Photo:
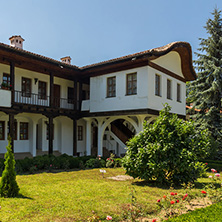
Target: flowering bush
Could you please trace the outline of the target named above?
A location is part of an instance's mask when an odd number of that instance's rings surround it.
[[[115,165],[115,160],[114,159],[115,155],[112,153],[111,153],[109,158],[106,159],[106,167],[109,168],[113,168]]]
[[[200,134],[196,133],[193,123],[178,118],[176,114],[169,114],[170,108],[169,106],[165,106],[165,108],[161,111],[159,116],[153,124],[144,124],[144,130],[133,138],[126,144],[128,148],[125,156],[123,159],[123,166],[126,170],[127,174],[135,178],[139,177],[141,179],[149,181],[154,180],[161,184],[177,184],[188,183],[189,181],[193,182],[205,172],[206,168],[206,164],[198,162],[198,157],[204,157],[210,148],[210,137],[206,131],[202,131]]]

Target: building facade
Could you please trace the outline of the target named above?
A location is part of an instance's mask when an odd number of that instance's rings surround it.
[[[185,118],[186,81],[194,80],[196,76],[192,64],[192,54],[190,45],[185,42],[175,42],[165,46],[91,65],[82,67],[71,65],[71,58],[67,56],[58,61],[24,50],[23,45],[24,39],[20,36],[11,36],[9,46],[0,42],[0,154],[5,154],[8,134],[11,136],[14,153],[33,156],[54,152],[76,156],[89,155],[108,155],[111,151],[118,156],[125,155],[125,144],[128,139],[142,130],[144,121],[153,122],[166,101],[172,108],[172,112]]]

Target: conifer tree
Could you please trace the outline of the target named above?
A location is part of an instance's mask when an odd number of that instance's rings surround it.
[[[221,11],[216,8],[212,14],[214,19],[208,19],[204,28],[206,29],[208,36],[206,39],[202,38],[199,39],[200,41],[199,53],[195,53],[197,56],[197,60],[194,61],[197,72],[197,79],[188,85],[188,100],[193,103],[193,111],[191,116],[195,121],[198,130],[208,129],[216,142],[221,146],[221,130],[222,126],[221,113],[222,81],[222,26]]]
[[[0,184],[0,196],[5,197],[14,197],[18,196],[19,189],[18,185],[16,181],[15,165],[14,154],[12,153],[11,144],[11,140],[9,136],[8,142],[8,146],[6,146],[7,151],[5,154],[5,160],[4,165],[5,163],[5,168],[2,174],[2,176]]]

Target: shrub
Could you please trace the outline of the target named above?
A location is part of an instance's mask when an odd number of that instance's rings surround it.
[[[86,163],[86,168],[101,168],[105,167],[105,163],[106,164],[104,160],[102,159],[89,159]]]
[[[14,156],[11,149],[11,139],[9,138],[8,142],[8,146],[6,146],[7,151],[5,155],[5,160],[4,165],[5,163],[5,168],[2,174],[2,177],[0,185],[0,195],[3,197],[14,197],[18,196],[19,190],[19,189],[18,185],[16,181],[15,164]]]
[[[106,159],[106,167],[109,168],[113,168],[115,165],[114,157],[116,156],[112,153],[111,153],[109,158]]]
[[[203,131],[199,134],[195,132],[194,123],[179,119],[176,114],[169,114],[170,107],[166,104],[164,108],[160,113],[154,124],[144,124],[144,131],[137,135],[128,142],[128,150],[122,162],[127,174],[135,178],[138,177],[145,180],[150,181],[154,180],[159,183],[164,184],[181,184],[195,181],[203,172],[205,164],[198,163],[197,158],[203,158],[208,153],[210,145],[210,138],[207,132]]]

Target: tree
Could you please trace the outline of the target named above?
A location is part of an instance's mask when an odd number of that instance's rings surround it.
[[[7,151],[5,154],[5,160],[4,165],[5,163],[5,168],[2,174],[2,178],[0,184],[0,196],[5,197],[14,197],[18,196],[19,190],[19,189],[18,185],[16,181],[15,164],[14,156],[12,152],[11,145],[11,140],[9,137],[8,142],[8,146],[6,146]]]
[[[222,83],[222,26],[221,11],[216,8],[212,14],[214,19],[208,19],[205,28],[209,36],[205,39],[200,37],[200,48],[198,49],[199,53],[195,53],[198,57],[196,61],[194,61],[196,68],[198,72],[197,79],[188,85],[188,101],[193,103],[193,111],[191,110],[192,116],[191,114],[191,118],[195,119],[195,124],[198,130],[208,129],[217,144],[221,144],[222,140],[221,135],[222,124],[221,113]]]
[[[123,159],[123,166],[126,170],[126,174],[127,174],[135,178],[139,178],[148,181],[155,181],[161,184],[181,184],[195,181],[204,171],[204,165],[198,162],[198,158],[203,158],[207,155],[209,148],[209,136],[206,130],[196,134],[193,122],[183,120],[178,118],[176,114],[169,114],[170,108],[167,104],[164,108],[153,124],[144,124],[144,130],[129,141],[127,145],[127,151],[125,156]]]

